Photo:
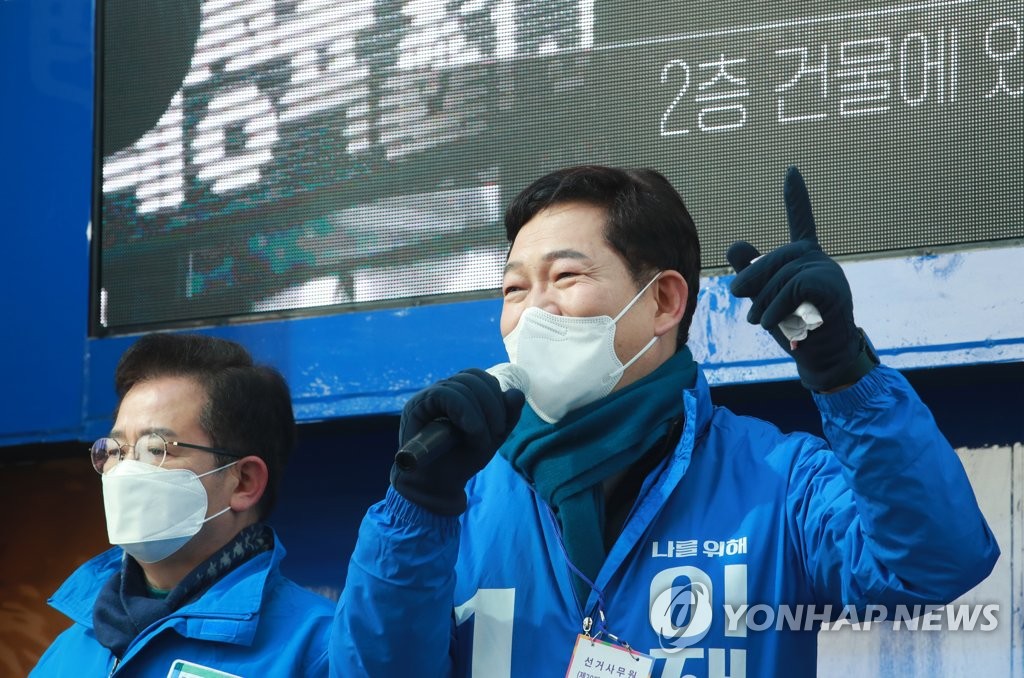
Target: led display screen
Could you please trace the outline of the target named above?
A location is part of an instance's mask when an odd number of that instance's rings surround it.
[[[1024,5],[1020,2],[745,2],[689,3],[647,0],[211,0],[173,3],[103,0],[99,20],[101,90],[93,329],[98,333],[424,303],[496,295],[507,248],[500,217],[508,200],[532,180],[557,167],[582,163],[653,167],[663,172],[681,192],[700,229],[705,272],[725,270],[724,252],[734,239],[748,239],[764,250],[786,241],[780,184],[786,165],[797,164],[808,180],[824,249],[837,256],[982,243],[1022,236],[1022,123],[1024,119]]]

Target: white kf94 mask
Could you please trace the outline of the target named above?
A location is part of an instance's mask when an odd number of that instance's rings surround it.
[[[556,423],[569,412],[591,403],[609,394],[622,377],[623,372],[653,346],[658,337],[654,337],[632,358],[624,365],[617,357],[614,344],[616,324],[658,278],[659,273],[613,318],[608,316],[572,317],[551,314],[537,307],[531,307],[524,310],[516,326],[503,340],[511,362],[526,371],[529,381],[527,401],[540,418],[549,423]]]
[[[118,546],[141,563],[150,563],[161,561],[176,552],[198,533],[204,523],[229,511],[230,506],[207,518],[208,496],[200,478],[227,468],[238,462],[233,462],[201,475],[186,469],[169,469],[126,458],[102,475],[104,505],[109,542]]]

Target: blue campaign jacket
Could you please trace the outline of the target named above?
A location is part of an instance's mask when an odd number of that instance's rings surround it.
[[[282,575],[278,567],[286,552],[275,535],[274,549],[251,558],[214,583],[202,596],[146,629],[132,642],[113,674],[117,676],[166,676],[177,659],[238,676],[314,676],[327,674],[327,649],[333,606],[332,602],[303,588]],[[93,605],[102,587],[120,568],[123,551],[116,547],[83,564],[59,589],[48,602],[74,622],[46,651],[30,676],[107,676],[116,664],[111,652],[97,641],[93,632]]]
[[[879,366],[851,388],[829,395],[814,394],[828,442],[807,434],[784,434],[771,424],[712,406],[705,377],[684,394],[685,428],[676,450],[650,476],[597,578],[609,631],[639,650],[656,657],[654,677],[815,676],[817,627],[823,619],[842,618],[844,606],[884,605],[946,603],[973,587],[989,574],[1000,552],[978,506],[961,463],[910,386],[897,371]],[[502,457],[497,457],[468,485],[469,508],[460,521],[433,516],[393,492],[369,511],[361,527],[331,641],[334,675],[519,677],[564,676],[583,616],[576,602],[556,529],[544,505]],[[768,613],[813,603],[809,618],[764,626]],[[763,606],[751,623],[728,623],[744,606]],[[711,608],[710,625],[698,612],[698,601]],[[598,597],[592,593],[585,609],[592,611]],[[375,615],[359,614],[372,604]]]

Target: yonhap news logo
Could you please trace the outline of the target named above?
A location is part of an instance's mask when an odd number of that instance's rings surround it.
[[[998,627],[1000,606],[996,604],[965,604],[939,605],[899,605],[891,606],[875,605],[859,606],[807,605],[723,605],[726,621],[726,628],[730,636],[741,629],[753,632],[774,631],[838,631],[846,629],[853,631],[870,631],[873,625],[883,623],[889,625],[893,631],[992,631]]]
[[[674,652],[697,644],[709,633],[714,617],[711,588],[704,582],[691,580],[683,584],[672,586],[653,598],[650,608],[650,624],[658,635],[661,648],[667,652]]]
[[[874,626],[882,624],[894,631],[929,632],[988,632],[999,628],[999,604],[974,604],[867,606],[731,604],[721,605],[716,609],[712,602],[710,589],[702,582],[690,581],[667,589],[653,599],[650,611],[650,622],[659,637],[660,648],[668,654],[699,644],[715,625],[723,627],[726,636],[740,637],[755,633],[771,631],[870,631]]]

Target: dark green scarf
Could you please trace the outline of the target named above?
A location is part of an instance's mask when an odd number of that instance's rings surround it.
[[[603,537],[605,518],[603,481],[630,467],[668,433],[673,420],[681,414],[683,391],[695,384],[697,367],[688,348],[684,346],[672,357],[644,378],[591,404],[571,412],[554,425],[544,422],[528,405],[524,409],[518,424],[499,451],[553,510],[561,525],[563,542],[571,562],[594,583],[606,556]],[[573,581],[579,603],[584,606],[590,592],[587,584],[574,575]]]

